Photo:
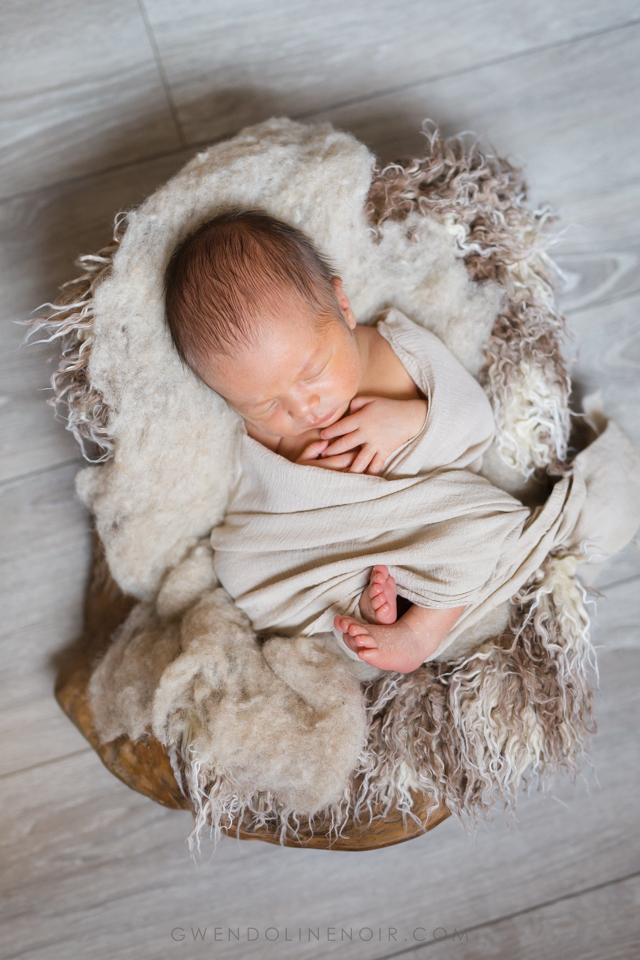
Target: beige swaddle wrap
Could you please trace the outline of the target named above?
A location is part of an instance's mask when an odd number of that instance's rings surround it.
[[[393,309],[377,326],[428,400],[428,414],[420,433],[392,454],[381,476],[356,475],[292,463],[244,435],[236,480],[224,523],[212,531],[218,579],[251,620],[255,630],[289,635],[332,632],[335,613],[358,615],[358,601],[374,564],[385,563],[396,581],[399,593],[413,603],[432,608],[467,608],[436,653],[438,657],[460,634],[511,597],[534,572],[555,546],[579,547],[571,533],[577,529],[581,540],[597,535],[606,541],[610,530],[615,543],[602,546],[605,553],[619,549],[626,535],[616,528],[623,510],[630,540],[640,520],[640,460],[615,423],[576,459],[573,473],[557,482],[544,506],[534,512],[475,472],[495,433],[492,412],[483,390],[436,337]],[[615,482],[623,493],[613,505],[601,494]],[[595,504],[589,490],[598,491]]]

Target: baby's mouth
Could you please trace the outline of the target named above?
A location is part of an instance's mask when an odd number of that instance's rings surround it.
[[[327,424],[338,412],[339,408],[335,408],[334,410],[325,416],[320,418],[316,418],[312,420],[308,421],[308,427],[311,428],[322,426]]]

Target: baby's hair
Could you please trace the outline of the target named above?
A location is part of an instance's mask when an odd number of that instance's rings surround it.
[[[300,231],[262,212],[255,210],[236,210],[218,216],[203,224],[181,242],[173,252],[165,273],[165,290],[167,319],[173,342],[182,360],[198,373],[202,357],[228,355],[254,340],[261,312],[281,299],[297,295],[310,307],[314,318],[320,323],[331,319],[344,320],[332,282],[333,272],[329,264]]]

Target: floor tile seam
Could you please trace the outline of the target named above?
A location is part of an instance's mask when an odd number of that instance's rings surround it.
[[[24,199],[31,199],[38,195],[84,182],[86,182],[128,169],[132,170],[147,163],[151,163],[176,156],[185,151],[196,150],[198,147],[187,144],[186,148],[179,147],[144,155],[134,160],[126,161],[99,168],[90,172],[65,178],[37,187],[20,191],[10,195],[0,196],[0,206]],[[211,143],[220,142],[211,140]]]
[[[580,34],[573,37],[542,44],[509,54],[455,69],[424,77],[404,84],[400,84],[378,90],[374,93],[362,95],[342,101],[335,102],[327,106],[292,115],[292,119],[300,119],[343,108],[377,98],[474,72],[475,71],[518,60],[524,57],[531,56],[612,33],[621,30],[640,26],[640,18],[634,18],[623,23]]]
[[[113,66],[101,73],[94,73],[89,76],[85,74],[72,79],[63,79],[56,83],[51,83],[44,87],[33,88],[22,93],[18,92],[14,93],[9,100],[10,103],[18,103],[23,107],[28,100],[42,100],[53,94],[60,92],[71,93],[85,88],[103,90],[107,83],[111,82],[120,85],[132,76],[138,75],[143,76],[148,72],[151,79],[157,64],[147,53],[144,59],[130,59],[126,65],[118,65],[114,70]],[[2,145],[6,149],[21,141],[4,141]]]
[[[0,781],[6,780],[13,777],[32,772],[41,768],[53,765],[82,755],[93,753],[93,747],[88,746],[81,749],[33,764],[29,766],[0,773]]]
[[[147,12],[144,0],[137,0],[139,10],[156,65],[161,82],[163,86],[168,105],[174,124],[181,150],[188,146],[171,86],[164,65],[157,41]]]
[[[0,479],[0,489],[13,483],[27,481],[32,478],[38,477],[50,472],[61,470],[74,464],[81,466],[87,463],[79,457],[76,457],[52,464],[25,473],[10,477]]]
[[[546,908],[582,897],[587,895],[640,877],[640,870],[585,888],[515,911],[493,919],[469,926],[446,937],[434,939],[422,943],[418,946],[414,945],[392,953],[383,955],[375,960],[393,960],[416,951],[453,939],[461,934],[468,934],[492,927],[498,924],[537,912]]]
[[[623,23],[578,35],[574,37],[536,46],[506,56],[444,72],[425,78],[420,78],[409,83],[377,90],[352,99],[333,103],[291,115],[292,119],[303,120],[327,112],[359,103],[364,103],[395,92],[399,92],[489,67],[583,41],[640,25],[640,17]],[[171,157],[189,149],[198,150],[206,146],[211,146],[228,139],[229,134],[221,137],[190,141],[185,137],[185,146],[154,153],[136,159],[99,168],[88,173],[65,178],[33,188],[6,195],[0,197],[0,205],[55,189],[86,181],[126,169],[132,169],[143,164]]]

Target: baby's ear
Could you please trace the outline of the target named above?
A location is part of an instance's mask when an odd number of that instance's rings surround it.
[[[330,280],[333,286],[340,306],[350,327],[353,329],[356,323],[355,317],[351,309],[350,302],[342,287],[342,281],[340,277],[335,276]]]

